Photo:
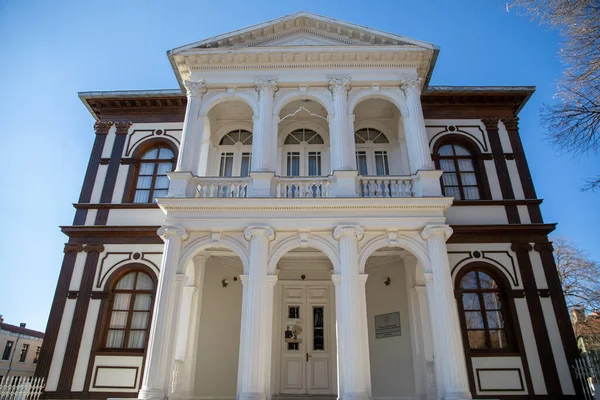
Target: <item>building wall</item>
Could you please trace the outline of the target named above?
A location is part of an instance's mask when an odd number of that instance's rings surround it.
[[[43,339],[21,335],[11,332],[0,330],[0,376],[5,376],[9,374],[12,376],[33,376],[37,367],[36,352],[38,348],[42,346]],[[13,342],[12,350],[7,360],[2,359],[8,340]],[[25,343],[29,346],[24,362],[19,361],[22,348]]]

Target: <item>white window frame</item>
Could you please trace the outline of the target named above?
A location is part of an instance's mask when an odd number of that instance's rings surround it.
[[[384,151],[387,157],[387,161],[388,177],[391,171],[392,145],[391,143],[373,143],[372,141],[368,141],[365,143],[355,143],[355,147],[356,153],[363,151],[366,153],[367,163],[367,176],[377,176],[376,173],[377,169],[376,166],[376,162],[375,151]],[[357,168],[359,168],[358,161],[357,162]]]
[[[309,144],[304,141],[298,144],[284,144],[282,148],[282,165],[281,176],[287,176],[288,160],[288,153],[292,152],[296,152],[300,153],[300,157],[299,176],[304,177],[308,176],[308,164],[309,153],[315,152],[319,152],[320,154],[321,174],[316,176],[327,176],[326,166],[325,162],[327,154],[326,152],[328,148],[327,144]],[[307,127],[306,130],[310,130],[316,132],[323,140],[325,142],[323,135]],[[296,129],[285,136],[284,141],[292,133],[300,129]]]
[[[248,172],[250,173],[251,169],[252,145],[248,145],[237,142],[233,145],[217,145],[217,160],[216,176],[221,176],[221,168],[222,158],[224,154],[229,153],[233,153],[232,177],[241,177],[241,172],[242,158],[244,153],[250,153],[250,163]],[[219,142],[224,138],[220,137]]]

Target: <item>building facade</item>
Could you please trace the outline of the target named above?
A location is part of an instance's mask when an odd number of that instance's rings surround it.
[[[0,314],[0,350],[2,353],[0,360],[0,381],[2,381],[2,377],[9,375],[14,377],[19,376],[24,376],[29,377],[34,376],[38,362],[45,333],[26,328],[26,324],[22,323],[18,326],[5,323],[3,318]]]
[[[535,89],[531,87],[444,87],[428,85],[440,50],[431,44],[317,15],[302,12],[170,50],[167,54],[181,88],[170,90],[79,93],[95,120],[95,140],[73,224],[61,229],[69,237],[37,374],[47,377],[46,398],[237,399],[244,400],[305,395],[349,399],[575,398],[577,391],[569,370],[577,350],[547,236],[556,225],[543,222],[518,130],[518,114]]]

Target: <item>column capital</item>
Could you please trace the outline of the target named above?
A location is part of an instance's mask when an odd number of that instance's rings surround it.
[[[103,252],[104,250],[104,246],[100,244],[88,244],[83,246],[83,251],[87,253],[95,251],[99,253]]]
[[[182,239],[182,240],[186,240],[189,236],[189,235],[185,228],[178,226],[172,226],[168,225],[166,226],[162,226],[157,230],[157,234],[165,241],[172,237],[178,237]]]
[[[266,78],[262,79],[257,79],[254,81],[255,87],[256,85],[256,90],[259,94],[266,93],[271,92],[269,93],[274,93],[278,91],[278,79],[274,78]]]
[[[186,93],[188,98],[196,97],[200,97],[206,93],[207,89],[206,84],[204,79],[201,79],[193,81],[188,80],[184,81],[184,85],[186,89]]]
[[[531,245],[528,243],[513,243],[511,246],[511,250],[516,253],[516,252],[523,251],[529,252],[530,251],[533,249]]]
[[[518,124],[519,118],[517,117],[503,117],[499,120],[501,120],[505,126],[507,130],[517,130],[518,128]]]
[[[334,240],[339,240],[342,236],[347,235],[354,235],[358,240],[362,239],[364,233],[364,229],[357,225],[341,225],[336,227],[333,233]]]
[[[129,129],[133,123],[132,121],[118,121],[114,123],[114,124],[116,128],[116,134],[127,134]]]
[[[273,286],[277,283],[278,279],[278,276],[276,275],[267,275],[266,278],[266,283],[272,286]]]
[[[538,252],[548,251],[549,252],[553,252],[554,248],[553,249],[553,245],[551,242],[548,242],[544,243],[536,243],[534,246],[534,250]]]
[[[328,77],[328,88],[330,92],[334,95],[346,94],[351,88],[350,83],[352,78],[348,77]]]
[[[94,130],[97,135],[104,135],[108,134],[108,132],[113,123],[112,121],[98,121],[94,123]]]
[[[485,117],[481,119],[487,131],[488,130],[497,130],[498,128],[498,124],[499,118],[497,117]]]
[[[422,239],[427,240],[434,236],[441,237],[443,236],[445,242],[451,235],[452,235],[453,231],[451,227],[447,225],[428,225],[422,230],[421,235]]]
[[[404,77],[400,79],[400,86],[399,84],[400,89],[406,93],[407,92],[415,93],[420,93],[422,89],[423,83],[423,79],[419,77],[415,78],[406,78]]]
[[[71,251],[76,252],[78,253],[83,251],[84,250],[82,244],[66,243],[63,251],[65,252],[63,253],[73,252]]]
[[[244,231],[244,235],[246,240],[250,241],[253,236],[258,235],[266,236],[265,237],[270,240],[274,240],[275,236],[275,231],[271,227],[267,226],[248,226]]]
[[[331,277],[331,279],[335,286],[337,286],[340,284],[341,284],[342,279],[342,275],[340,274],[332,274]]]

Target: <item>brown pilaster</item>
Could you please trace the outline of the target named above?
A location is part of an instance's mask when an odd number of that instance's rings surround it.
[[[104,251],[104,246],[97,244],[88,244],[83,246],[83,249],[87,254],[76,303],[73,318],[61,371],[58,383],[57,391],[62,392],[71,390],[72,383],[75,370],[85,323],[93,287],[93,282],[97,266],[100,253]]]
[[[498,176],[499,183],[503,199],[513,199],[515,198],[502,146],[498,129],[499,117],[490,117],[481,119],[486,128],[495,165]],[[505,208],[509,224],[517,224],[521,223],[517,207],[513,205],[506,205]]]
[[[579,352],[569,314],[565,301],[564,296],[553,254],[553,245],[549,242],[544,243],[537,243],[534,247],[535,251],[539,252],[552,303],[560,334],[562,343],[569,367],[574,365],[574,360],[579,356]],[[573,379],[574,385],[579,396],[583,396],[582,389],[578,383],[577,380]]]
[[[127,135],[129,128],[133,123],[130,121],[121,121],[115,122],[116,130],[116,137],[113,146],[109,163],[108,164],[107,171],[102,192],[101,194],[100,203],[111,203],[113,194],[120,165],[120,161],[122,156]],[[99,209],[96,216],[95,225],[106,225],[109,209],[105,208],[106,209]]]
[[[548,332],[545,321],[537,286],[529,253],[532,249],[531,245],[527,243],[514,243],[510,249],[516,253],[519,268],[523,284],[534,335],[539,355],[545,383],[548,393],[548,398],[562,398],[562,391]]]
[[[57,340],[67,298],[77,253],[83,251],[83,246],[79,244],[74,244],[66,243],[64,249],[64,256],[51,309],[39,358],[35,373],[36,377],[42,377],[47,378],[51,364]]]
[[[96,136],[88,164],[79,200],[79,203],[89,203],[90,201],[98,170],[102,153],[108,132],[113,123],[109,121],[97,121],[94,125]],[[76,212],[73,225],[84,225],[87,214],[87,210],[83,209],[78,209]]]
[[[526,199],[535,199],[537,198],[532,179],[519,133],[518,128],[518,117],[503,117],[501,120],[504,124],[508,133],[521,183],[523,188],[524,195]],[[528,210],[530,217],[532,223],[542,223],[543,221],[539,206],[537,205],[528,205]]]

